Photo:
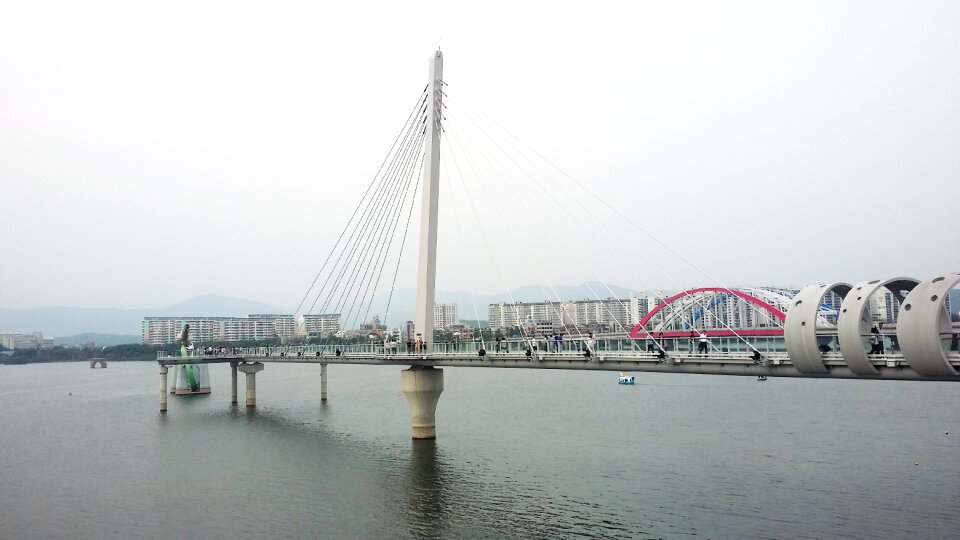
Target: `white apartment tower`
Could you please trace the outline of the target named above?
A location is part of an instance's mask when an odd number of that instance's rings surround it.
[[[434,304],[434,328],[438,330],[446,330],[448,327],[459,323],[458,308],[457,304],[453,303],[448,304]]]

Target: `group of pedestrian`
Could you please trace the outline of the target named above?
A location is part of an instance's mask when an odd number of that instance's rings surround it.
[[[207,346],[203,351],[203,355],[216,355],[237,354],[237,347],[215,347]]]
[[[564,333],[555,333],[551,336],[545,334],[540,338],[530,337],[527,349],[532,352],[537,351],[540,347],[545,352],[561,353],[564,349]],[[497,337],[495,341],[495,351],[498,353],[509,352],[507,338]],[[595,346],[595,340],[592,331],[582,340],[584,348],[592,354]],[[538,340],[542,345],[538,346]]]
[[[406,350],[408,354],[421,354],[426,352],[426,343],[422,339],[421,334],[417,333],[415,340],[407,340],[405,344],[406,346]],[[396,342],[394,345],[394,350],[396,350]]]
[[[698,354],[704,354],[704,355],[708,353],[709,343],[708,337],[704,331],[699,331],[699,339],[697,348]]]
[[[646,342],[646,348],[647,352],[656,352],[658,357],[662,359],[666,357],[667,344],[666,339],[662,331],[657,334],[647,333]]]
[[[871,348],[868,354],[885,354],[884,349],[884,341],[885,337],[883,333],[883,323],[881,322],[871,327],[869,341]]]
[[[709,349],[709,341],[708,337],[704,331],[698,331],[691,329],[688,343],[690,352],[692,352],[696,346],[697,354],[707,354]]]

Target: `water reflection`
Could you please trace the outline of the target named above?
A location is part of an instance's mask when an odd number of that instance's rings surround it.
[[[446,508],[444,474],[444,468],[441,462],[441,456],[438,450],[436,440],[419,440],[414,439],[411,444],[410,467],[411,483],[407,499],[408,511],[411,521],[410,525],[414,533],[418,535],[441,536],[445,528],[445,512]]]

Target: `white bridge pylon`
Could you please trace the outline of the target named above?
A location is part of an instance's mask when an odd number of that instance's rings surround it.
[[[429,69],[422,176],[423,188],[416,304],[414,324],[417,336],[428,345],[433,342],[437,249],[437,233],[439,190],[440,152],[443,58],[439,49],[432,58]],[[412,439],[432,439],[436,438],[435,419],[436,406],[443,389],[443,371],[429,366],[412,366],[401,373],[401,388],[406,397],[411,410]]]

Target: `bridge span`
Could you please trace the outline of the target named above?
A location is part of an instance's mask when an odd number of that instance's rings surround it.
[[[738,352],[699,354],[691,351],[647,352],[624,347],[624,340],[598,340],[589,350],[572,341],[561,353],[516,349],[523,342],[512,342],[513,350],[498,352],[481,351],[475,343],[457,345],[455,350],[452,344],[437,344],[431,352],[391,353],[381,345],[317,345],[241,348],[220,354],[197,353],[184,357],[164,352],[158,353],[158,363],[162,366],[227,363],[239,365],[247,363],[289,363],[383,365],[407,366],[417,368],[466,367],[642,372],[751,376],[860,379],[871,380],[960,381],[960,375],[925,375],[917,372],[900,352],[869,356],[870,365],[878,372],[874,375],[857,373],[848,366],[841,353],[824,353],[822,357],[826,372],[805,372],[795,366],[786,352]],[[946,359],[953,368],[960,369],[960,353],[951,352]]]
[[[516,316],[511,323],[524,337],[488,351],[482,343],[434,344],[440,151],[445,105],[442,52],[436,51],[431,59],[428,82],[388,155],[364,196],[294,313],[311,313],[323,296],[318,313],[336,313],[348,308],[346,321],[369,313],[396,236],[401,240],[388,299],[393,292],[414,203],[419,189],[421,208],[415,310],[412,325],[418,347],[404,353],[383,344],[264,347],[231,350],[231,354],[206,354],[188,350],[188,325],[181,337],[181,356],[160,353],[160,410],[167,410],[167,378],[169,366],[178,366],[174,374],[190,380],[192,392],[205,390],[206,364],[227,363],[232,367],[232,403],[237,403],[237,372],[246,374],[246,406],[256,406],[256,375],[269,363],[315,363],[321,365],[321,401],[327,398],[327,366],[333,364],[406,365],[401,372],[401,388],[410,406],[413,439],[436,437],[435,409],[443,389],[443,367],[518,368],[880,380],[960,381],[959,330],[945,304],[952,290],[960,285],[960,272],[944,273],[925,280],[897,277],[853,283],[831,282],[808,285],[794,295],[758,289],[732,289],[721,284],[687,289],[656,306],[631,331],[611,340],[577,329],[580,339],[554,344],[539,342],[521,320],[517,304],[511,297]],[[884,336],[871,307],[871,298],[879,294],[891,297],[888,321],[897,334],[890,353],[884,352]],[[665,248],[670,248],[608,203],[604,206]],[[568,320],[577,328],[571,313],[557,312],[557,318],[566,329]],[[696,337],[701,354],[693,351],[694,335],[682,338],[696,328],[705,332]],[[688,265],[709,276],[677,252],[669,250]],[[551,191],[530,178],[552,201]],[[452,153],[454,167],[460,177],[460,164]],[[631,242],[613,231],[625,246]],[[496,260],[495,250],[488,245],[487,252]],[[679,282],[663,274],[680,291]],[[571,212],[570,221],[583,225]],[[711,338],[722,342],[709,348]],[[306,302],[316,287],[313,303]],[[760,306],[755,314],[747,306]],[[420,182],[412,182],[419,170]]]
[[[331,364],[389,365],[409,367],[401,372],[401,387],[411,408],[413,438],[434,438],[436,434],[435,412],[443,386],[443,367],[550,369],[753,376],[925,381],[960,381],[960,375],[928,374],[917,371],[900,352],[869,356],[868,363],[875,373],[866,374],[848,365],[840,353],[823,353],[822,358],[823,371],[806,371],[792,363],[787,352],[740,352],[697,354],[691,351],[640,351],[624,346],[624,340],[599,340],[588,347],[578,343],[567,343],[567,350],[556,352],[531,349],[516,350],[523,342],[514,342],[515,350],[488,353],[476,344],[437,344],[428,352],[395,353],[381,345],[351,345],[343,346],[321,345],[239,348],[223,354],[206,354],[195,352],[187,356],[175,356],[169,353],[158,353],[161,374],[160,405],[162,412],[167,408],[167,366],[228,363],[232,372],[231,403],[238,404],[238,371],[246,373],[246,407],[256,407],[256,374],[264,369],[266,364],[303,363],[320,365],[321,401],[327,400],[327,366]],[[956,371],[960,366],[960,353],[948,352],[945,357],[949,367]]]

